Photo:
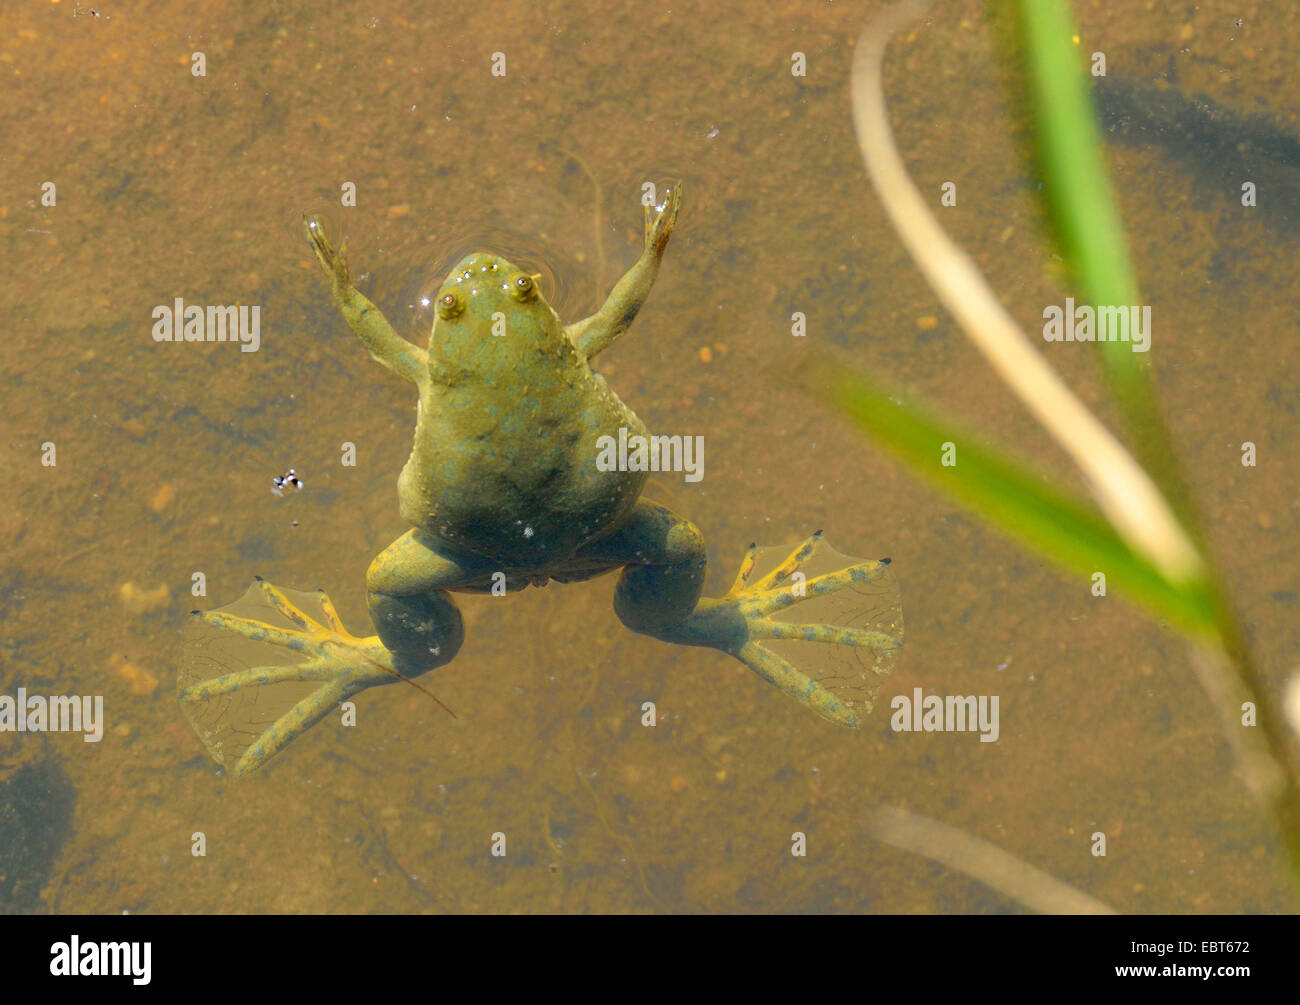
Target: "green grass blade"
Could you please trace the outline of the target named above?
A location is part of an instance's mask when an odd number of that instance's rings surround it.
[[[1086,56],[1074,42],[1078,32],[1067,0],[1015,0],[1015,50],[1003,53],[1003,62],[1016,65],[1012,78],[1023,84],[1012,100],[1027,102],[1033,142],[1028,154],[1042,176],[1042,193],[1048,219],[1076,288],[1077,301],[1094,305],[1140,305],[1140,293],[1128,252],[1123,221],[1110,186],[1103,147],[1084,69]],[[1116,396],[1138,457],[1203,550],[1203,539],[1156,395],[1150,368],[1152,352],[1134,353],[1128,342],[1101,342],[1097,344],[1112,393]],[[1005,49],[1010,40],[1005,32],[1000,36]]]
[[[1124,225],[1111,193],[1106,162],[1083,67],[1085,56],[1072,40],[1076,33],[1068,4],[1057,0],[1019,0],[1018,8],[1027,91],[1047,207],[1064,254],[1088,302],[1106,304],[1134,304],[1139,292],[1127,250]],[[1134,354],[1126,343],[1102,343],[1109,365],[1127,367],[1134,364]]]
[[[911,404],[901,404],[868,378],[845,367],[841,360],[821,357],[808,374],[806,384],[813,393],[826,400],[924,478],[1007,533],[1012,538],[1068,570],[1090,577],[1094,572],[1105,572],[1108,591],[1114,589],[1193,634],[1214,634],[1216,621],[1209,597],[1198,588],[1179,589],[1166,581],[1152,566],[1132,552],[1097,510],[1051,487],[1047,479],[998,451],[981,445],[982,438],[947,419]],[[940,458],[946,443],[956,444],[956,466],[944,467]]]

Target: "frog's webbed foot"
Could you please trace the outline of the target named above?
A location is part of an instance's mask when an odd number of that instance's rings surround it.
[[[688,644],[711,645],[729,652],[764,679],[830,721],[853,728],[869,713],[902,642],[903,623],[898,585],[889,569],[890,560],[867,561],[840,554],[822,539],[820,530],[794,549],[749,547],[732,588],[721,599],[702,598],[691,616],[669,632]]]
[[[184,662],[178,677],[178,696],[189,721],[213,757],[235,776],[250,774],[345,700],[368,688],[402,679],[393,666],[390,654],[377,637],[361,638],[348,632],[329,598],[322,592],[310,594],[281,590],[258,578],[241,599],[225,609],[195,613],[188,631]],[[226,673],[233,664],[248,667]]]

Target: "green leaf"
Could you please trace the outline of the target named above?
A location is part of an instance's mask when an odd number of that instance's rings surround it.
[[[1064,568],[1088,577],[1099,571],[1106,575],[1108,592],[1113,589],[1196,635],[1215,635],[1216,621],[1212,598],[1203,587],[1175,587],[1124,543],[1097,509],[1051,487],[1048,477],[1013,459],[1004,451],[983,444],[985,438],[960,427],[956,422],[912,404],[904,404],[866,376],[847,367],[842,360],[823,354],[802,375],[806,387],[845,415],[925,479],[1026,546]],[[940,462],[948,443],[955,445],[956,464],[947,468]]]
[[[1015,51],[1003,51],[1004,62],[1015,62],[1021,71],[1010,78],[1024,85],[1011,99],[1026,103],[1032,128],[1032,145],[1027,154],[1041,174],[1043,203],[1081,304],[1118,306],[1140,304],[1140,293],[1128,251],[1123,221],[1110,186],[1104,151],[1084,68],[1086,57],[1077,44],[1077,28],[1066,0],[1015,0],[1015,28],[1020,43]],[[1098,342],[1098,348],[1109,384],[1121,409],[1138,457],[1204,552],[1203,538],[1166,424],[1161,414],[1150,368],[1151,353],[1134,353],[1129,342]],[[1004,48],[1011,43],[1005,34],[999,36]]]

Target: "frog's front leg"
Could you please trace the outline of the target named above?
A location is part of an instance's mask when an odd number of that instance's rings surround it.
[[[336,251],[328,239],[318,218],[314,216],[304,216],[304,224],[310,245],[329,285],[333,301],[351,328],[377,361],[399,375],[421,386],[428,380],[427,355],[424,350],[399,336],[393,329],[377,306],[357,290],[351,281],[346,259],[346,243]]]
[[[681,184],[673,186],[662,210],[651,221],[648,208],[644,251],[637,262],[616,284],[598,313],[566,327],[568,338],[586,358],[591,359],[611,344],[626,331],[648,297],[654,282],[680,207]]]
[[[884,655],[901,646],[901,616],[871,628],[777,620],[770,615],[807,600],[851,588],[866,592],[886,578],[889,560],[853,562],[835,571],[803,580],[794,575],[822,544],[820,531],[804,542],[772,571],[750,584],[756,550],[752,546],[729,593],[720,598],[702,598],[706,561],[702,537],[693,524],[659,505],[642,500],[619,531],[579,552],[580,556],[626,562],[615,592],[615,609],[626,627],[671,643],[717,648],[734,656],[768,682],[828,720],[847,727],[857,727],[860,715],[870,712],[884,664],[873,660],[865,661],[858,681],[840,679],[830,686],[772,650],[764,641],[786,639],[853,647]],[[801,667],[813,668],[822,662],[814,658],[799,661]],[[892,592],[892,580],[881,591]]]

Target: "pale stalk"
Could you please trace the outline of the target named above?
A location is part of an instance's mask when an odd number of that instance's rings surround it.
[[[874,838],[898,848],[927,857],[974,879],[1029,908],[1042,914],[1116,914],[1112,907],[989,843],[943,823],[883,804],[867,812],[867,828]]]
[[[881,69],[885,47],[893,32],[923,14],[930,3],[907,0],[882,13],[858,40],[852,71],[852,99],[855,128],[870,177],[897,233],[938,297],[1016,395],[1080,467],[1100,507],[1120,535],[1174,584],[1202,580],[1205,570],[1200,555],[1159,490],[1128,451],[1074,395],[1007,312],[970,258],[944,233],[911,180],[893,142],[884,97]]]

